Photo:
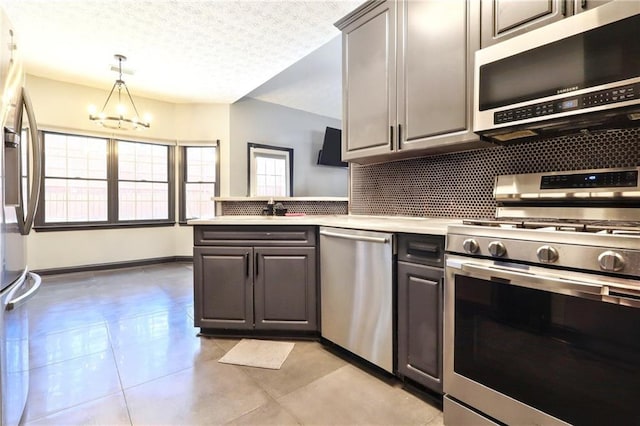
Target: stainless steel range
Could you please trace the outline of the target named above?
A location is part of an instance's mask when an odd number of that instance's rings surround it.
[[[447,237],[445,296],[444,420],[447,425],[482,424],[640,424],[640,352],[640,168],[630,168],[500,176],[496,178],[494,193],[498,207],[495,221],[467,221],[463,225],[450,227]]]

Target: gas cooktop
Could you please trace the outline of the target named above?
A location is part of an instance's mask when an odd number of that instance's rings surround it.
[[[640,235],[640,222],[612,221],[581,221],[554,219],[541,219],[538,218],[529,220],[527,219],[505,220],[496,219],[492,220],[482,219],[471,219],[462,221],[464,225],[495,227],[499,228],[534,229],[538,229],[546,231],[583,232],[620,235]]]
[[[446,250],[450,253],[491,258],[499,262],[523,262],[554,267],[607,273],[637,277],[640,273],[640,167],[623,169],[607,169],[500,176],[496,177],[494,196],[497,203],[496,220],[465,220],[462,225],[448,227]]]

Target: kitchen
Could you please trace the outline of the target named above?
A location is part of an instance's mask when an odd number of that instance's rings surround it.
[[[401,161],[378,163],[381,153],[372,153],[373,164],[351,165],[349,207],[351,213],[359,215],[408,216],[471,218],[493,218],[496,205],[492,194],[494,177],[500,175],[571,170],[623,168],[638,167],[637,130],[632,128],[607,132],[575,133],[559,138],[538,140],[522,144],[503,146],[490,146],[485,149],[433,156],[423,156],[413,159],[403,159],[416,154],[397,148],[392,159]],[[133,229],[110,231],[112,237],[98,238],[92,233],[93,241],[117,251],[124,235],[130,238],[148,241],[154,251],[148,258],[161,258],[173,256],[189,256],[192,242],[190,231],[185,227],[180,230],[182,246],[189,248],[178,253],[175,233],[168,234],[165,228],[154,228],[152,232]],[[39,232],[29,237],[29,250],[35,250],[32,261],[31,251],[28,257],[30,263],[43,270],[66,266],[63,259],[55,257],[65,250],[52,250],[61,236],[55,232]],[[127,253],[129,259],[116,254],[111,258],[100,258],[100,249],[82,252],[79,264],[84,265],[115,262],[141,258],[139,253]],[[76,128],[80,126],[68,124],[65,112],[72,109],[64,104],[55,108],[38,108],[39,117],[44,114],[44,123],[61,123],[61,127]],[[213,106],[176,106],[177,115],[205,116],[212,127],[210,113]],[[68,231],[65,246],[73,248],[85,243],[79,233],[104,231]],[[33,87],[32,96],[36,105],[47,101],[37,98],[46,91],[36,89],[43,79],[35,77],[26,83]],[[61,85],[51,85],[49,95],[57,101],[67,99]],[[228,140],[229,135],[218,136],[219,132],[204,132],[206,136],[192,135],[191,140],[211,139],[210,134],[214,133],[221,141]],[[468,131],[456,136],[455,141],[469,142],[472,132]],[[389,147],[388,128],[386,124],[382,130],[384,149]],[[450,73],[451,79],[462,78],[462,86],[470,74]],[[561,4],[566,2],[555,2],[554,17],[560,19]],[[219,106],[222,116],[233,114],[229,107]],[[353,159],[367,159],[365,153],[351,153]],[[96,89],[94,99],[102,99],[105,91]],[[414,128],[403,127],[403,135],[410,135]],[[470,120],[470,114],[462,114],[462,120]],[[221,168],[231,166],[222,161]],[[409,123],[416,123],[409,114]],[[396,137],[402,131],[398,127]],[[164,125],[158,119],[158,126]]]

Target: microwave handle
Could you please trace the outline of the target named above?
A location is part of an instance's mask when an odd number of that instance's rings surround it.
[[[595,279],[588,279],[575,280],[568,278],[544,275],[538,273],[534,274],[498,267],[481,265],[465,262],[460,263],[460,269],[468,276],[529,288],[605,302],[640,308],[640,293],[614,286],[609,282],[602,281]]]

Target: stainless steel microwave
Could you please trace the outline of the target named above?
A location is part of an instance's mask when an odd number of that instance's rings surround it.
[[[500,143],[520,141],[532,138],[549,137],[564,133],[614,128],[640,127],[640,1],[616,0],[604,5],[475,52],[474,131],[485,140]]]

